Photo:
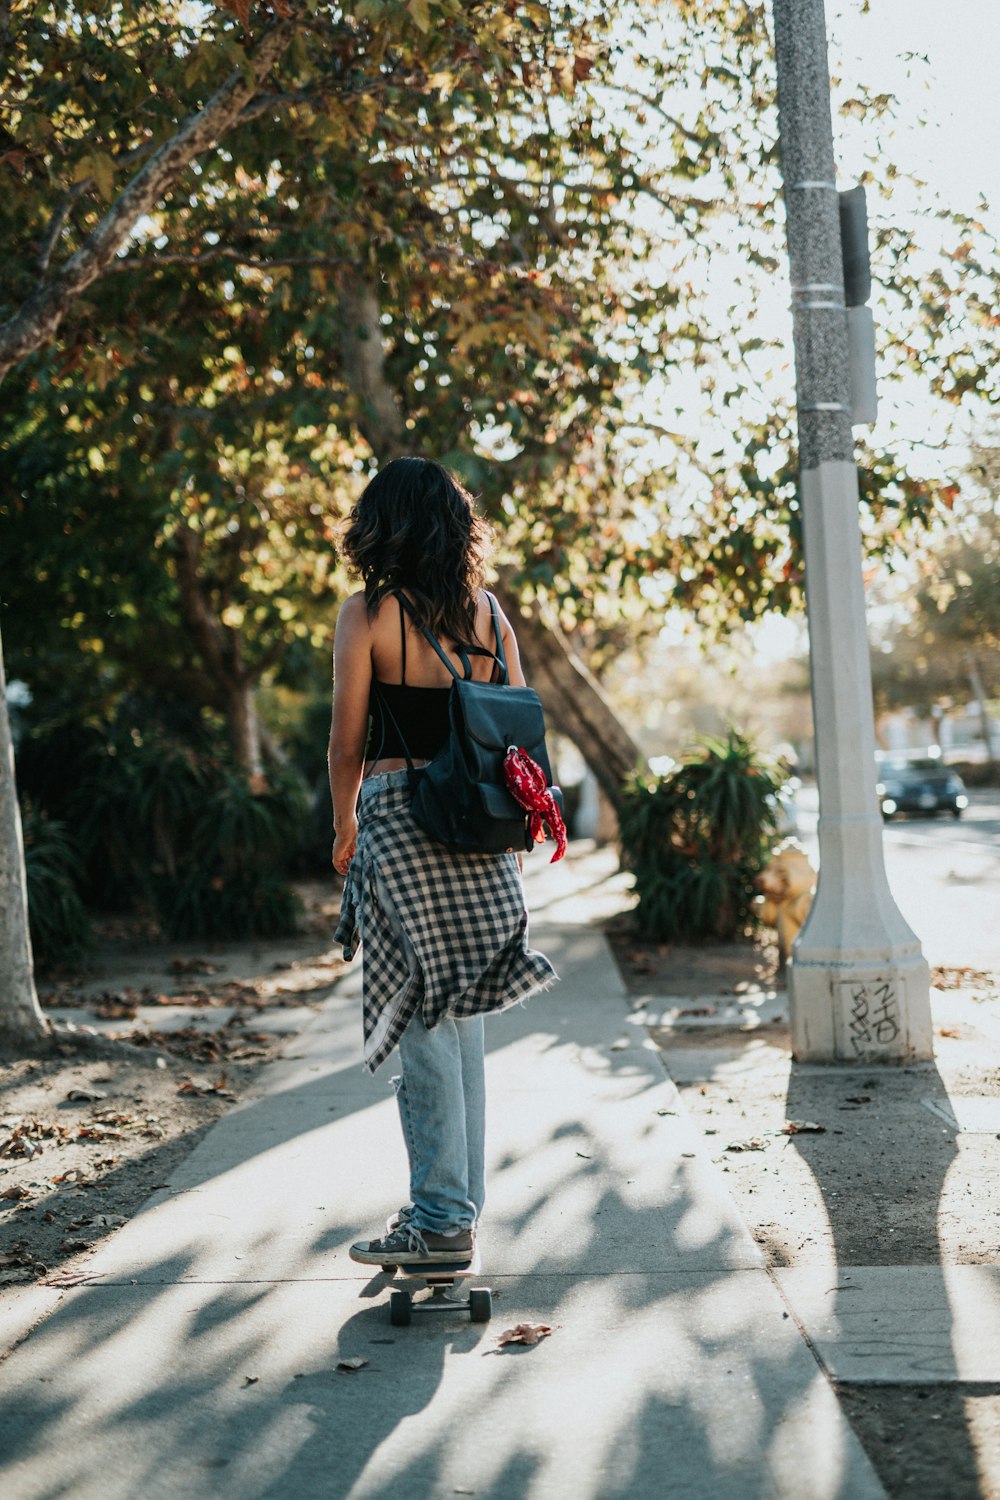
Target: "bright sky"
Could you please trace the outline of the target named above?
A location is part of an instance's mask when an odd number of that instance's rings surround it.
[[[898,165],[918,172],[950,203],[972,210],[982,195],[990,202],[989,226],[1000,233],[1000,164],[996,147],[1000,139],[1000,91],[997,86],[997,62],[1000,55],[1000,6],[996,0],[872,0],[869,14],[861,14],[861,0],[826,0],[832,64],[842,58],[847,78],[852,72],[877,90],[896,93],[902,107],[891,145]],[[845,176],[856,171],[856,164],[842,160]]]

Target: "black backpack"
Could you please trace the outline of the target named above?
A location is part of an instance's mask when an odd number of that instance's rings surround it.
[[[399,593],[397,598],[454,677],[449,692],[449,735],[443,747],[425,767],[414,767],[408,751],[404,749],[412,790],[411,812],[428,837],[458,852],[491,854],[531,850],[534,846],[527,813],[510,792],[504,779],[504,758],[511,745],[523,749],[542,770],[547,784],[561,808],[561,791],[552,785],[552,773],[546,746],[542,703],[534,689],[510,686],[495,597],[488,593],[497,652],[478,647],[457,647],[465,676],[460,676],[432,632],[421,625],[409,600]],[[496,682],[480,682],[472,679],[469,653],[493,656],[500,671]],[[392,714],[382,699],[383,711]]]

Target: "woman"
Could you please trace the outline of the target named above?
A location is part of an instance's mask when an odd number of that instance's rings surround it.
[[[430,630],[459,671],[489,681],[498,669],[490,598],[483,587],[490,533],[463,487],[439,463],[403,457],[388,464],[366,488],[352,515],[343,550],[365,586],[343,603],[336,626],[333,718],[329,755],[334,814],[333,866],[347,878],[337,937],[349,959],[363,943],[364,1062],[372,1072],[398,1046],[401,1076],[393,1078],[409,1162],[411,1202],[388,1219],[384,1236],[352,1246],[351,1257],[360,1263],[405,1265],[472,1259],[485,1196],[483,1015],[527,997],[557,978],[546,957],[529,949],[519,856],[457,854],[428,838],[410,815],[409,765],[426,765],[449,735],[448,698],[452,677],[420,629]],[[524,685],[514,632],[498,610],[499,629],[511,684]]]

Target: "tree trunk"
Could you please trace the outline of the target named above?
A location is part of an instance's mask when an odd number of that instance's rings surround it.
[[[224,626],[215,613],[207,589],[203,586],[200,537],[190,526],[181,524],[176,534],[174,554],[180,595],[181,617],[199,651],[206,673],[216,686],[226,717],[234,758],[249,776],[260,776],[263,771],[260,730],[254,704],[255,676],[243,666],[241,638],[238,629]]]
[[[546,620],[537,606],[521,609],[508,600],[504,608],[513,621],[526,678],[542,698],[550,725],[574,743],[617,813],[621,805],[623,784],[631,773],[645,765],[645,756],[604,695],[597,680],[573,650],[557,623]]]
[[[254,705],[254,684],[244,676],[231,683],[228,695],[227,719],[230,735],[230,740],[236,761],[249,777],[258,777],[263,774],[260,728]]]
[[[20,816],[16,791],[13,747],[10,729],[2,651],[0,641],[0,1045],[24,1049],[32,1047],[50,1035],[50,1027],[40,1008],[35,988],[26,896],[26,882]]]
[[[345,374],[357,404],[356,417],[360,430],[382,465],[406,452],[406,433],[403,409],[396,393],[389,385],[385,376],[385,354],[377,291],[372,283],[351,272],[341,278],[342,356]]]
[[[977,659],[974,653],[968,652],[968,659],[970,683],[979,714],[987,762],[992,765],[995,759],[991,724],[984,686]]]

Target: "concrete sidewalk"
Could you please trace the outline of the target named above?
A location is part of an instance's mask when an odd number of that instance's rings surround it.
[[[18,1305],[24,1339],[0,1367],[0,1491],[7,1500],[126,1500],[213,1496],[229,1500],[396,1500],[471,1494],[496,1500],[601,1500],[617,1496],[718,1500],[874,1500],[884,1493],[738,1214],[642,1027],[628,1026],[626,992],[593,917],[607,890],[583,888],[566,869],[534,873],[534,943],[551,956],[563,980],[553,991],[488,1023],[490,1200],[482,1233],[484,1278],[496,1295],[493,1324],[473,1326],[461,1312],[391,1328],[384,1279],[348,1261],[348,1244],[375,1231],[406,1195],[403,1149],[387,1074],[370,1080],[360,1069],[359,971],[350,973],[282,1060],[266,1070],[256,1093],[220,1121],[142,1213],[100,1248],[73,1285],[35,1287]],[[495,1334],[519,1321],[549,1322],[553,1335],[533,1348],[496,1349]],[[354,1374],[337,1370],[337,1361],[360,1356],[369,1362]]]

